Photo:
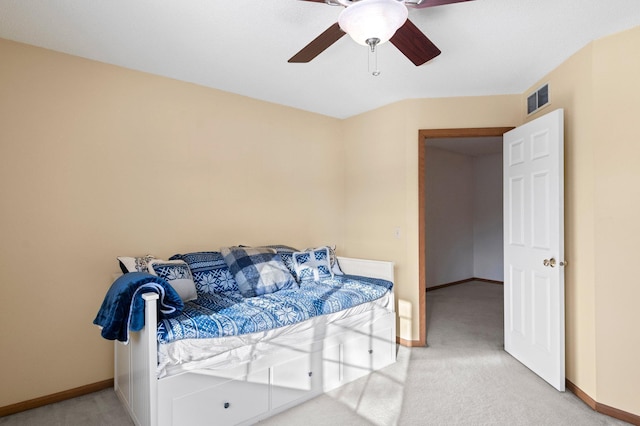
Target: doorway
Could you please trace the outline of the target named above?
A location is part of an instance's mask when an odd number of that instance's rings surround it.
[[[454,142],[461,139],[495,137],[501,137],[506,132],[512,129],[512,127],[498,127],[496,128],[441,129],[423,130],[419,131],[418,155],[419,161],[419,248],[419,306],[421,314],[419,327],[420,333],[420,341],[414,342],[416,346],[425,346],[427,343],[427,313],[426,300],[427,278],[427,228],[426,192],[427,174],[426,139],[436,140],[442,144],[446,144],[447,140]]]

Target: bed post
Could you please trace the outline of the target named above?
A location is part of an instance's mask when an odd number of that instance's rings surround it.
[[[158,425],[157,380],[156,374],[157,360],[157,302],[159,295],[155,293],[146,293],[141,296],[145,302],[145,327],[138,332],[129,332],[129,342],[125,345],[119,342],[115,341],[115,360],[114,385],[116,393],[128,410],[132,419],[136,425],[145,426],[154,426]]]
[[[148,422],[149,426],[155,426],[159,423],[157,418],[158,410],[158,394],[156,373],[158,348],[157,347],[157,302],[159,295],[155,293],[147,293],[142,295],[145,302],[145,326],[141,331],[142,345],[146,350],[146,358],[144,362],[146,372],[144,375],[144,385],[142,391],[146,395],[147,403]]]

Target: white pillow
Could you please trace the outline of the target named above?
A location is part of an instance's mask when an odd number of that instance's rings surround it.
[[[333,274],[330,263],[330,249],[326,246],[302,252],[294,252],[292,256],[296,273],[300,281],[317,281],[328,278],[332,278]]]
[[[123,256],[117,257],[121,269],[123,273],[132,272],[148,272],[148,263],[156,258],[152,255],[148,254],[149,255],[138,257],[125,257]]]
[[[149,274],[150,273],[166,280],[176,291],[184,302],[197,299],[196,287],[189,266],[183,260],[175,260],[167,261],[155,259],[148,263]]]
[[[344,274],[340,267],[336,254],[335,249],[336,251],[336,245],[328,245],[315,248],[308,248],[304,251],[311,251],[319,249],[323,247],[328,248],[329,252],[330,259],[331,271],[333,275],[344,275]]]

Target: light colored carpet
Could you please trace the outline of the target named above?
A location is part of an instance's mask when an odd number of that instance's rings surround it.
[[[0,418],[0,425],[23,426],[102,426],[129,426],[134,424],[112,389],[108,389],[72,399]]]
[[[395,364],[266,420],[260,425],[375,425],[379,426],[408,425],[627,425],[618,420],[596,413],[570,392],[560,393],[527,369],[503,350],[502,285],[473,282],[432,291],[427,294],[428,330],[428,348],[398,348],[398,360]],[[132,425],[112,390],[106,390],[68,401],[1,418],[0,425]]]
[[[427,294],[428,348],[400,348],[396,364],[260,423],[268,425],[442,425],[625,425],[625,423],[595,412],[570,392],[560,393],[503,351],[503,286],[477,282],[472,282],[432,291]]]

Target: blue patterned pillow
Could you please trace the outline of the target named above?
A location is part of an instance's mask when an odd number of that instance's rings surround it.
[[[264,247],[253,248],[249,247],[226,247],[220,249],[225,261],[236,281],[240,292],[245,297],[253,297],[271,293],[285,289],[297,288],[297,283],[283,262],[280,256],[275,249]]]
[[[334,245],[332,246],[327,246],[329,250],[330,256],[330,260],[331,268],[333,275],[344,275],[344,274],[340,267],[335,250],[336,246]]]
[[[334,276],[335,275],[344,275],[343,271],[342,271],[337,258],[336,253],[335,251],[336,247],[335,245],[326,245],[328,246],[317,247],[319,248],[326,247],[329,249],[331,270]],[[306,251],[310,251],[315,250],[318,248],[308,248],[304,250]]]
[[[293,253],[293,260],[297,275],[300,281],[317,281],[326,278],[330,278],[333,276],[330,262],[330,252],[328,247],[322,247],[308,251]]]
[[[283,245],[267,245],[266,247],[275,249],[280,256],[283,262],[294,278],[297,282],[297,276],[293,262],[293,258],[292,256],[294,252],[298,252],[299,250],[289,246]]]
[[[218,293],[238,292],[239,290],[236,282],[229,270],[227,265],[220,252],[195,252],[186,254],[177,254],[171,257],[170,260],[182,260],[187,263],[192,273],[196,288],[199,293]]]
[[[166,261],[165,260],[151,260],[148,264],[148,271],[152,274],[164,279],[174,288],[184,302],[197,299],[197,294],[196,289],[192,275],[188,266],[183,260],[176,260]]]

